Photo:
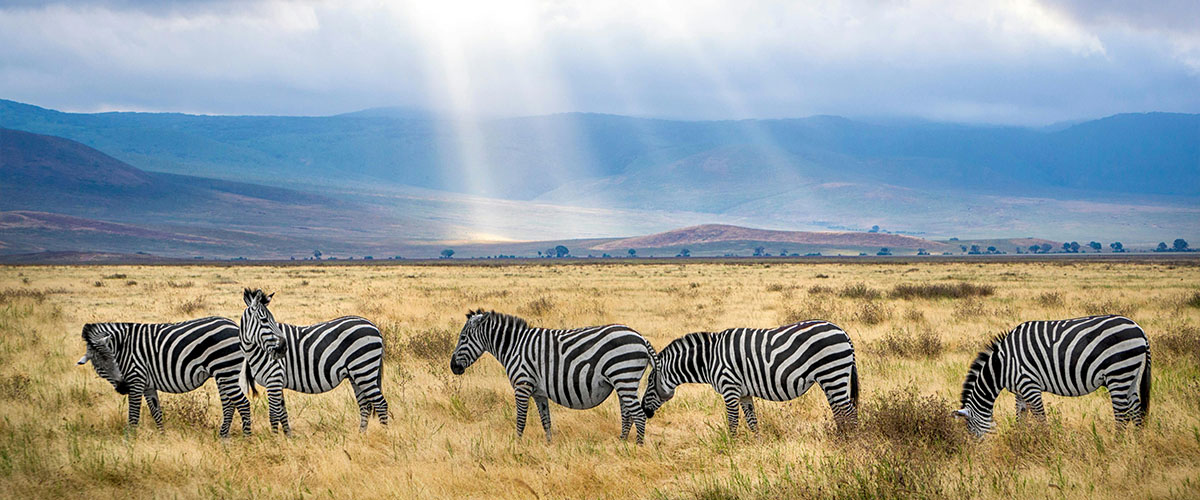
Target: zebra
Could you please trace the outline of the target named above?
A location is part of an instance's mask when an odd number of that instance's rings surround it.
[[[977,438],[981,438],[994,427],[993,408],[1000,391],[1006,389],[1016,394],[1016,409],[1019,420],[1031,412],[1038,420],[1045,420],[1042,392],[1065,396],[1084,396],[1103,386],[1108,390],[1117,422],[1123,424],[1131,421],[1140,427],[1149,411],[1151,380],[1151,363],[1148,339],[1140,326],[1130,319],[1115,314],[1053,321],[1033,321],[1022,323],[1009,332],[995,337],[970,365],[961,394],[961,407],[953,416],[965,419],[968,430]]]
[[[223,417],[219,435],[227,439],[235,408],[240,413],[244,435],[251,435],[250,404],[237,382],[239,369],[244,359],[238,345],[238,326],[227,318],[209,317],[177,323],[154,324],[136,323],[90,323],[83,326],[82,337],[86,345],[86,353],[76,364],[83,365],[90,361],[97,375],[109,382],[119,394],[128,395],[128,426],[133,429],[139,424],[142,401],[144,397],[157,427],[163,430],[163,418],[158,395],[159,390],[170,393],[189,392],[203,385],[210,377],[215,379],[222,405]]]
[[[549,400],[571,409],[589,409],[597,406],[615,391],[619,399],[621,415],[621,440],[627,440],[631,424],[637,427],[637,445],[643,445],[646,419],[638,400],[638,391],[643,373],[657,356],[651,344],[636,331],[624,325],[608,325],[562,330],[531,327],[521,318],[493,311],[485,312],[481,310],[468,312],[450,362],[452,374],[460,375],[486,352],[491,353],[504,367],[515,394],[517,437],[523,435],[530,397],[535,401],[548,443],[552,440]]]
[[[277,323],[267,306],[274,294],[267,295],[261,290],[244,289],[246,308],[241,318],[240,333],[241,350],[245,353],[240,384],[256,396],[255,381],[259,379],[267,390],[270,421],[273,433],[281,427],[285,435],[290,435],[290,428],[282,391],[288,389],[308,394],[323,393],[334,389],[345,379],[349,379],[353,387],[360,414],[360,431],[365,431],[369,417],[374,413],[382,425],[388,424],[388,406],[381,389],[382,382],[384,345],[380,330],[366,318],[349,316],[307,326]]]
[[[821,385],[839,427],[845,429],[856,426],[859,386],[853,346],[847,333],[834,324],[819,320],[810,320],[769,329],[733,328],[718,332],[695,332],[674,340],[659,353],[655,369],[650,374],[642,404],[648,418],[674,396],[677,386],[686,383],[701,383],[711,385],[725,402],[729,435],[736,435],[739,422],[739,404],[749,429],[756,434],[758,430],[753,398],[757,397],[773,401],[787,401],[801,396],[815,383]]]

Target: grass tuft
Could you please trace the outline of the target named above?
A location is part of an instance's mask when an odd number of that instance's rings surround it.
[[[928,299],[951,298],[982,297],[992,296],[995,292],[995,287],[987,284],[979,285],[963,282],[954,284],[904,283],[896,285],[891,292],[892,298],[909,299]]]

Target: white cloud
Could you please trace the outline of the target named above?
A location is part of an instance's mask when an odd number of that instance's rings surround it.
[[[1107,9],[1098,14],[1070,2],[1002,1],[813,2],[637,1],[594,2],[565,0],[501,2],[177,2],[164,5],[122,1],[0,6],[0,97],[80,110],[106,106],[225,113],[331,113],[389,104],[502,114],[527,114],[578,110],[696,118],[778,117],[814,114],[899,115],[970,121],[1036,123],[1141,110],[1200,111],[1197,30],[1173,16]]]

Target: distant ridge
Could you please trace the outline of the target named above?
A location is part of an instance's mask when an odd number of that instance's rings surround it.
[[[884,233],[856,232],[818,232],[769,230],[719,224],[705,224],[649,235],[620,239],[593,246],[593,250],[610,251],[623,250],[629,248],[663,248],[734,242],[766,242],[828,247],[867,247],[938,250],[950,247],[946,244],[911,236]]]

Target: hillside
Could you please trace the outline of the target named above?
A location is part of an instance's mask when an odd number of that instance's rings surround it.
[[[126,205],[103,205],[109,193],[69,179],[76,205],[66,212],[44,205],[45,197],[17,195],[0,210],[32,210],[141,223],[191,223],[172,208],[175,197],[153,189],[164,184],[200,186],[243,203],[249,198],[274,202],[251,211],[278,225],[357,228],[367,233],[388,226],[395,241],[484,239],[536,241],[653,233],[697,224],[718,223],[808,231],[864,231],[872,226],[933,239],[960,238],[991,239],[1024,235],[1056,240],[1119,240],[1147,243],[1200,234],[1200,115],[1154,113],[1121,115],[1049,129],[922,123],[878,123],[825,116],[796,119],[687,122],[580,113],[484,120],[469,128],[479,133],[461,138],[445,117],[410,109],[379,109],[326,117],[200,116],[171,113],[65,113],[0,99],[0,125],[77,140],[155,179],[136,195],[140,215],[120,212]],[[244,211],[227,218],[217,213],[202,220],[214,228],[238,227]]]
[[[869,249],[876,250],[880,248],[941,250],[950,247],[945,244],[910,236],[892,234],[861,232],[811,232],[767,230],[726,225],[711,224],[684,228],[656,234],[615,240],[595,245],[591,249],[603,251],[623,251],[630,248],[639,249],[656,249],[709,248],[718,243],[773,244],[766,250],[772,253],[779,251],[780,244],[791,244],[795,250],[817,248],[826,251],[833,249]]]

